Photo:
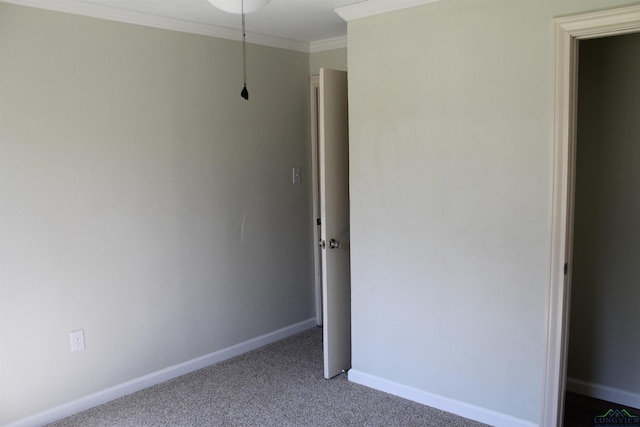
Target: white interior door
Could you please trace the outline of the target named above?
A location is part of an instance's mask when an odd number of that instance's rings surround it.
[[[350,288],[349,169],[347,72],[324,69],[320,69],[319,97],[320,195],[321,223],[323,316],[324,375],[327,379],[335,376],[351,368],[351,292]]]

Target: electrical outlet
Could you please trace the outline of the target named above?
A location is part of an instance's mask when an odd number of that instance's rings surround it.
[[[82,330],[78,330],[70,333],[70,339],[71,351],[74,352],[84,350],[85,348],[84,331]]]

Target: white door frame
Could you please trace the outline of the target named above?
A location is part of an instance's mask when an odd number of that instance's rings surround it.
[[[577,103],[578,44],[580,40],[640,32],[640,5],[554,19],[555,53],[555,76],[553,170],[551,210],[550,268],[547,292],[547,334],[545,367],[543,387],[541,426],[560,426],[562,422],[565,389],[569,314],[573,229],[573,205],[574,199]],[[565,263],[569,267],[565,274]]]
[[[318,105],[319,75],[312,75],[310,78],[310,97],[311,131],[310,148],[312,191],[312,214],[314,254],[314,274],[315,294],[316,320],[319,326],[323,324],[322,280],[321,273],[322,269],[321,262],[321,250],[317,245],[321,238],[320,230],[316,223],[317,219],[321,217],[319,199],[319,187],[318,128]]]

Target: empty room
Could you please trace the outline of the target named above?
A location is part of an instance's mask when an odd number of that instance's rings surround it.
[[[329,324],[337,318],[350,353],[336,378],[321,381],[385,393],[383,398],[453,414],[462,425],[561,426],[567,376],[585,382],[598,377],[579,377],[577,364],[566,371],[573,190],[578,39],[640,30],[640,8],[635,0],[261,0],[259,9],[231,13],[213,5],[220,0],[0,0],[0,426],[40,426],[268,347],[316,332],[320,378]],[[338,174],[336,161],[322,161],[329,133],[315,122],[336,111],[323,96],[328,69],[345,76],[343,171]],[[349,310],[347,319],[333,314],[325,291],[332,278],[323,265],[339,253],[350,288],[339,300]],[[347,225],[332,233],[327,196],[320,187],[341,175]],[[615,384],[617,394],[640,401],[639,369]],[[353,411],[351,424],[377,425]],[[572,382],[571,390],[594,394],[592,388]],[[214,415],[201,425],[227,425]],[[439,425],[424,418],[418,425]],[[327,417],[324,425],[339,425]]]

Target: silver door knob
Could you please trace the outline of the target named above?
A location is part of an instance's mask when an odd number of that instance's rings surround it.
[[[330,239],[329,244],[329,248],[332,249],[337,249],[341,248],[342,244],[342,242],[334,239]]]

